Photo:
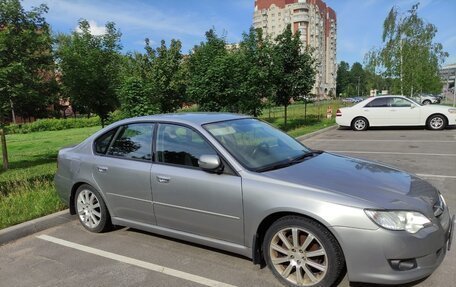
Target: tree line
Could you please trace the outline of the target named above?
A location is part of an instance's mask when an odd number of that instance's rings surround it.
[[[275,39],[266,38],[261,31],[251,28],[243,37],[239,45],[228,45],[224,37],[220,36],[212,29],[206,32],[204,41],[197,45],[187,54],[183,54],[181,40],[173,39],[167,44],[164,40],[155,48],[146,38],[144,52],[122,53],[121,33],[115,23],[110,22],[105,25],[106,33],[102,35],[91,35],[89,21],[83,20],[79,21],[78,29],[69,34],[52,35],[51,29],[44,16],[49,8],[43,4],[28,11],[24,10],[19,0],[0,0],[0,118],[2,122],[18,115],[25,117],[50,117],[48,106],[55,105],[55,116],[60,116],[59,100],[69,98],[73,109],[82,114],[94,113],[100,116],[103,126],[115,110],[117,117],[128,117],[173,112],[185,105],[197,104],[200,111],[231,112],[242,113],[259,116],[265,105],[272,104],[288,107],[290,100],[309,94],[315,81],[315,63],[310,50],[303,46],[298,33],[292,33],[290,25]]]
[[[397,7],[392,7],[384,21],[381,46],[372,48],[364,57],[364,67],[359,63],[354,63],[351,68],[347,62],[340,62],[337,74],[337,96],[344,96],[369,95],[370,89],[383,90],[388,90],[390,94],[398,94],[410,96],[420,93],[441,93],[442,85],[439,73],[439,69],[449,54],[443,50],[443,45],[434,41],[436,35],[438,31],[436,26],[427,22],[418,15],[419,2],[402,14]]]

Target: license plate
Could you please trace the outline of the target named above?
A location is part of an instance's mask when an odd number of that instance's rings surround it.
[[[447,243],[448,251],[450,251],[453,239],[454,234],[455,220],[455,215],[453,215],[451,219],[450,226],[450,228],[449,235]]]

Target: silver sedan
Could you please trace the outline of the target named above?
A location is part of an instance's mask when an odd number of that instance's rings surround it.
[[[451,242],[452,219],[441,193],[424,180],[394,168],[371,162],[310,149],[278,130],[256,119],[240,115],[209,113],[201,113],[151,116],[124,120],[106,127],[75,147],[63,149],[59,152],[55,183],[60,196],[86,229],[93,232],[105,232],[115,225],[126,226],[234,252],[252,259],[255,264],[266,264],[277,278],[286,286],[331,286],[337,284],[347,270],[349,281],[388,284],[397,284],[414,281],[430,275],[441,263]]]

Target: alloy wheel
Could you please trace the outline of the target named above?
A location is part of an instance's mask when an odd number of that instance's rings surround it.
[[[328,269],[328,263],[327,252],[319,240],[310,232],[302,228],[294,227],[282,229],[272,237],[269,248],[271,260],[274,268],[283,278],[292,283],[299,286],[312,286],[317,284],[322,281],[325,276]]]
[[[87,189],[83,189],[79,194],[77,198],[77,211],[81,222],[87,227],[92,228],[96,228],[100,223],[102,216],[101,212],[101,208],[99,200],[95,194],[91,191]]]
[[[437,117],[433,117],[430,121],[430,125],[432,129],[441,129],[444,124],[444,120],[440,117],[436,116]]]
[[[356,130],[364,130],[366,126],[366,124],[365,120],[361,119],[357,119],[354,124]]]

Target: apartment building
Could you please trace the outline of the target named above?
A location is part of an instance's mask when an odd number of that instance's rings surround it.
[[[261,28],[265,34],[269,36],[273,39],[284,31],[285,28],[290,24],[294,33],[299,30],[301,35],[301,41],[308,46],[314,48],[314,56],[317,61],[317,70],[316,81],[312,93],[319,95],[335,95],[337,67],[336,59],[337,21],[335,11],[329,7],[322,0],[255,0],[255,8],[253,24],[254,28]]]

